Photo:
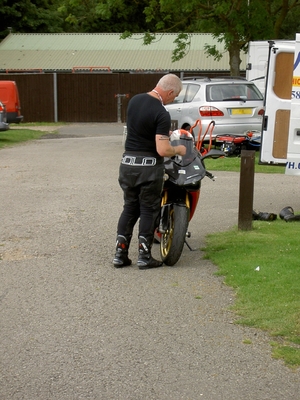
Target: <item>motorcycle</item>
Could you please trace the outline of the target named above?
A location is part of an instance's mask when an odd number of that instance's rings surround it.
[[[203,136],[202,133],[202,127],[201,120],[197,120],[191,128],[190,132],[193,133],[193,129],[198,127],[199,129],[198,138],[196,144],[197,149],[201,151],[203,155],[203,151],[207,152],[211,149],[214,141],[215,147],[217,147],[224,152],[227,157],[231,156],[235,156],[240,157],[242,149],[249,150],[259,150],[261,143],[261,131],[251,130],[245,131],[243,135],[225,134],[217,135],[213,138],[213,132],[215,125],[215,121],[211,121],[206,130]],[[208,144],[208,148],[204,148],[203,145],[207,135],[209,136]]]
[[[241,154],[241,150],[245,149],[246,150],[259,150],[261,143],[261,133],[258,131],[248,131],[243,135],[236,135],[230,134],[218,135],[215,137],[215,141],[216,145],[219,145],[221,150],[228,156],[235,156],[239,157]]]
[[[170,139],[171,145],[176,146],[181,144],[185,145],[187,150],[184,156],[177,155],[174,157],[165,159],[165,178],[161,203],[161,210],[159,224],[155,232],[155,240],[160,243],[160,252],[162,261],[167,265],[172,266],[177,263],[182,253],[185,242],[191,251],[192,250],[186,240],[191,234],[188,230],[188,226],[195,212],[200,195],[201,182],[204,176],[214,180],[214,176],[206,170],[204,163],[205,158],[215,158],[224,157],[225,153],[217,149],[211,149],[208,151],[202,147],[195,145],[194,138],[191,132],[181,129],[172,132]]]

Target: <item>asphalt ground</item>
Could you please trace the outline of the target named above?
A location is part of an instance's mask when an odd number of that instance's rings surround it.
[[[109,400],[295,400],[300,398],[300,371],[293,371],[271,356],[271,339],[266,332],[234,324],[236,317],[230,310],[235,298],[233,290],[225,285],[222,278],[214,275],[218,268],[203,258],[202,247],[208,233],[227,230],[238,222],[239,173],[218,172],[216,182],[204,179],[199,204],[190,226],[192,252],[186,246],[177,266],[141,271],[137,268],[137,231],[133,237],[130,254],[134,265],[123,269],[116,269],[112,266],[118,217],[122,208],[122,194],[117,182],[119,161],[123,150],[121,124],[75,124],[61,127],[57,135],[45,135],[42,139],[0,150],[0,338],[0,400],[82,399]],[[300,212],[299,177],[274,174],[255,174],[254,209],[277,213],[288,204]],[[159,256],[158,246],[154,246],[154,255]]]

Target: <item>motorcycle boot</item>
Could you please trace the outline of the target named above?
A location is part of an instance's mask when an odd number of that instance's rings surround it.
[[[153,268],[161,267],[163,263],[160,261],[154,259],[151,255],[151,250],[153,241],[153,237],[151,241],[148,237],[148,241],[144,236],[139,236],[139,253],[137,265],[138,265],[139,269],[143,270]]]
[[[116,252],[113,260],[113,264],[115,268],[120,268],[125,267],[131,265],[132,261],[128,257],[128,251],[131,239],[131,236],[127,236],[119,235],[117,236],[116,247]]]

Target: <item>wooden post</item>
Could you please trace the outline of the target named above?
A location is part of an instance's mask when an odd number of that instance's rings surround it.
[[[253,208],[254,186],[254,176],[255,154],[255,150],[242,150],[241,153],[240,180],[239,204],[238,221],[238,230],[252,230],[252,214]]]
[[[118,122],[122,122],[121,110],[122,104],[122,98],[124,97],[129,98],[129,94],[115,94],[115,96],[117,99],[117,120]]]

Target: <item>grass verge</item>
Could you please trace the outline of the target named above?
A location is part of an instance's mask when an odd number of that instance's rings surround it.
[[[236,295],[236,300],[233,309],[238,317],[236,323],[268,331],[272,338],[272,357],[283,359],[286,365],[295,368],[300,367],[300,279],[299,256],[300,249],[299,236],[299,226],[297,222],[287,223],[281,220],[271,222],[253,221],[253,229],[249,231],[239,231],[236,227],[229,231],[208,235],[206,239],[206,246],[203,250],[206,258],[211,260],[218,268],[218,275],[223,276],[226,284],[234,288]]]
[[[0,131],[0,148],[6,147],[14,145],[28,141],[38,139],[49,132],[42,130],[38,130],[30,128],[32,127],[49,125],[54,127],[52,133],[55,133],[55,127],[57,124],[45,124],[27,124],[23,126],[19,125],[16,128],[13,123],[8,131]]]
[[[240,168],[241,158],[239,157],[225,157],[217,159],[206,159],[205,164],[206,168],[210,171],[223,171],[240,172]],[[259,159],[259,152],[256,152],[255,157],[255,173],[274,173],[285,174],[285,166],[271,165],[258,165]]]
[[[47,132],[35,130],[37,131],[26,129],[19,129],[13,131],[11,130],[0,132],[0,148],[1,148],[14,145],[31,140],[40,138],[42,136]]]

